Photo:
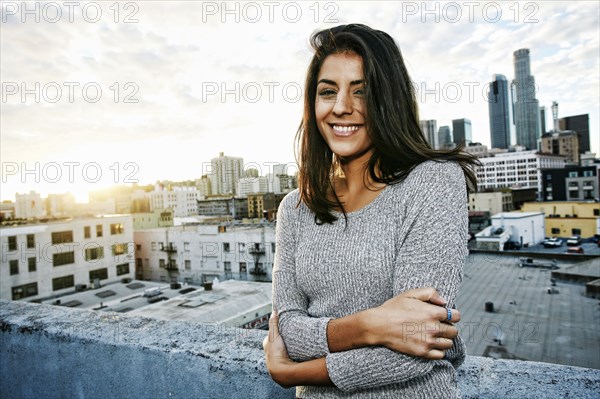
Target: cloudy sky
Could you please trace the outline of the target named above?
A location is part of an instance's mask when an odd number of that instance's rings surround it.
[[[599,154],[599,3],[595,1],[489,2],[401,2],[227,2],[160,1],[104,2],[77,2],[71,6],[62,2],[29,2],[25,13],[21,2],[3,1],[0,43],[2,94],[0,122],[2,170],[2,200],[14,199],[14,193],[35,190],[43,194],[70,192],[85,201],[85,192],[117,183],[153,183],[160,179],[180,180],[197,178],[207,171],[207,163],[220,152],[243,158],[248,167],[260,167],[262,174],[269,172],[269,163],[294,163],[293,140],[301,115],[301,87],[311,54],[307,40],[313,30],[355,21],[389,32],[399,44],[413,80],[419,88],[421,119],[437,119],[438,126],[450,124],[452,119],[471,118],[474,140],[490,145],[486,85],[497,72],[514,79],[512,51],[529,47],[539,102],[549,109],[553,100],[558,101],[560,117],[589,113],[592,150]]]

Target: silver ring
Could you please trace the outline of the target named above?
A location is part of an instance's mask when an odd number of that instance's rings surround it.
[[[446,308],[447,312],[447,321],[450,322],[452,317],[452,312],[450,308]]]

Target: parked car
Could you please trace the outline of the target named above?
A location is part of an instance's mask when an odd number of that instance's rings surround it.
[[[583,248],[578,246],[573,246],[575,247],[569,247],[565,253],[570,254],[584,254],[584,250]]]
[[[563,245],[563,241],[560,239],[556,237],[548,237],[544,240],[543,244],[545,248],[551,248],[560,247]]]
[[[567,246],[579,246],[581,243],[581,238],[578,236],[571,236],[567,241]]]

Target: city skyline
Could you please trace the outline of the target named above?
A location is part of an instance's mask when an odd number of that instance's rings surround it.
[[[118,11],[101,2],[103,18],[91,24],[78,9],[71,23],[64,12],[59,22],[50,22],[54,14],[40,5],[40,23],[28,14],[22,23],[18,2],[3,2],[1,49],[2,83],[1,152],[3,165],[2,200],[14,200],[14,193],[35,190],[43,194],[72,192],[80,202],[86,192],[134,180],[143,185],[162,180],[190,180],[206,174],[204,168],[219,152],[244,158],[245,164],[260,165],[263,176],[269,163],[294,163],[293,141],[302,111],[301,87],[311,54],[307,43],[309,34],[317,29],[354,21],[389,32],[399,45],[419,94],[420,120],[436,120],[438,126],[450,125],[453,119],[466,118],[472,121],[473,141],[490,145],[487,87],[493,74],[504,74],[510,81],[514,78],[512,53],[521,48],[531,49],[531,72],[536,79],[539,104],[548,108],[554,100],[561,104],[560,117],[589,114],[591,151],[600,153],[598,134],[598,4],[594,2],[513,3],[502,5],[501,18],[494,17],[494,2],[478,4],[471,9],[459,1],[461,15],[454,13],[448,2],[432,2],[423,10],[420,2],[388,3],[373,2],[282,3],[270,13],[265,2],[252,9],[241,3],[230,3],[229,13],[219,9],[221,3],[174,3],[141,1]],[[38,163],[40,169],[38,183],[34,172],[22,176],[22,166],[32,171]],[[96,103],[94,95],[99,86],[103,96]],[[63,92],[57,102],[57,87]],[[102,178],[94,182],[99,170]],[[292,11],[300,11],[297,20]]]

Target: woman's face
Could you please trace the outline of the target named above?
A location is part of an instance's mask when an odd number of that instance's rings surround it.
[[[330,55],[325,59],[318,74],[315,107],[316,122],[320,132],[334,154],[343,159],[349,160],[360,157],[368,152],[372,146],[371,140],[367,133],[365,125],[366,112],[363,68],[362,67],[362,58],[354,53],[340,53]]]

